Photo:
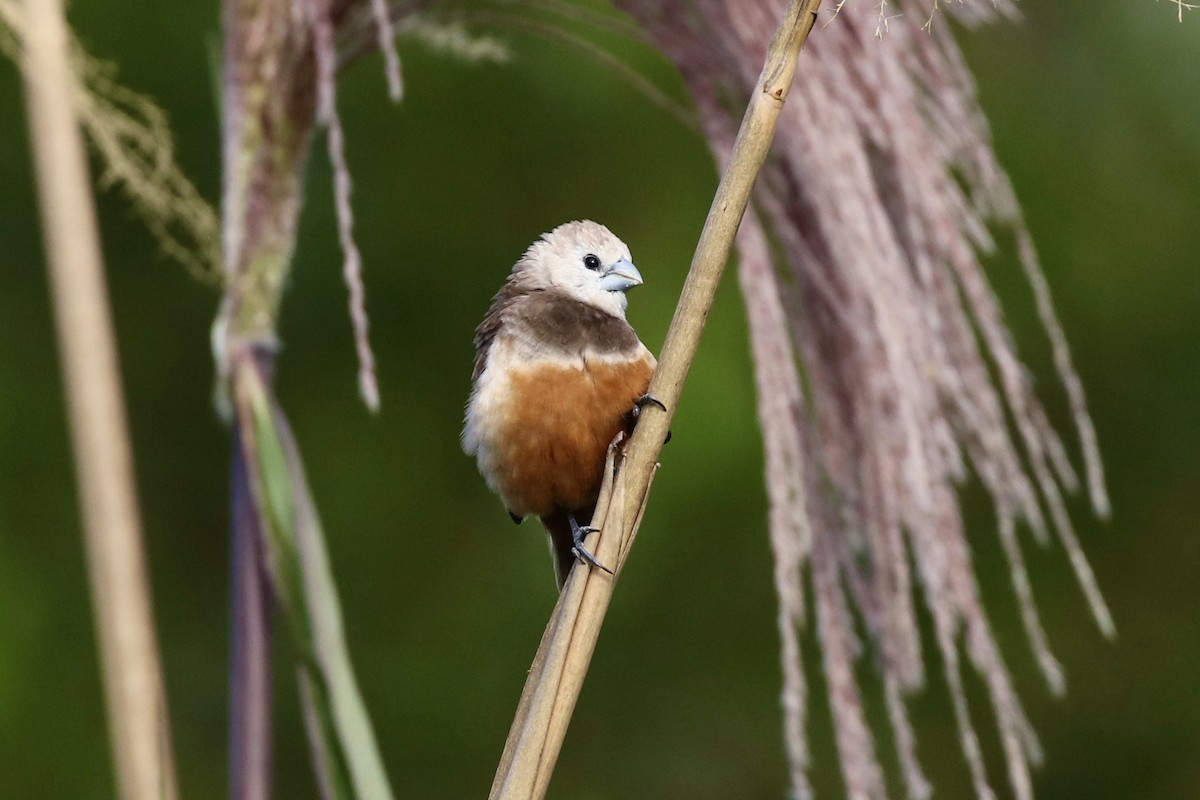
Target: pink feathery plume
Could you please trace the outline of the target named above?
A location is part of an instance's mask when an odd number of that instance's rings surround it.
[[[926,681],[913,597],[921,595],[933,621],[937,654],[947,678],[961,742],[978,798],[994,797],[963,690],[962,655],[980,675],[991,700],[1013,792],[1021,800],[1033,797],[1029,769],[1041,755],[992,633],[972,566],[956,489],[974,472],[991,495],[1003,550],[1034,655],[1051,689],[1061,692],[1064,678],[1039,621],[1017,534],[1021,522],[1042,542],[1054,531],[1064,547],[1101,630],[1112,636],[1113,624],[1065,510],[1062,492],[1076,489],[1077,479],[1020,360],[980,261],[995,249],[989,222],[1011,230],[1071,407],[1093,507],[1100,516],[1109,512],[1102,467],[1082,388],[1009,182],[996,160],[970,75],[946,21],[931,0],[885,0],[881,3],[838,4],[822,14],[781,117],[773,151],[739,235],[739,278],[748,313],[764,439],[784,678],[785,737],[795,795],[811,797],[804,720],[807,699],[797,628],[805,623],[804,574],[808,573],[840,760],[848,798],[867,800],[886,797],[885,782],[855,675],[859,619],[880,669],[888,715],[908,797],[929,797],[904,699]],[[701,125],[718,159],[727,155],[782,3],[774,0],[623,0],[622,4],[678,66],[698,108]],[[1015,13],[1008,0],[962,0],[943,9],[968,25]]]

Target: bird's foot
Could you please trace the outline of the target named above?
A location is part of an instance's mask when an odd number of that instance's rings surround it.
[[[631,411],[632,415],[635,419],[639,417],[643,407],[647,405],[657,405],[662,411],[666,412],[667,408],[663,402],[653,395],[649,393],[645,393],[635,400],[633,408]]]
[[[613,571],[599,561],[585,546],[584,541],[589,534],[599,532],[600,529],[590,525],[580,526],[572,514],[568,514],[568,519],[571,525],[573,545],[571,553],[582,561],[591,566],[598,568],[611,575]]]
[[[662,411],[667,412],[667,408],[663,402],[650,393],[646,393],[635,400],[634,405],[630,413],[632,418],[635,422],[639,417],[644,406],[649,405],[657,405]],[[669,429],[664,440],[664,445],[671,441],[672,434]]]

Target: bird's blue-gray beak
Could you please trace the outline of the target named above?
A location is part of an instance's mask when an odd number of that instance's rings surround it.
[[[635,286],[640,285],[644,282],[642,277],[637,269],[629,260],[621,259],[614,264],[603,274],[600,284],[602,289],[611,292],[624,292]]]

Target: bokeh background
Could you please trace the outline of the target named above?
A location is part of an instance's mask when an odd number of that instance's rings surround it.
[[[632,296],[630,318],[653,349],[659,348],[717,176],[702,140],[600,64],[560,43],[500,30],[515,56],[508,66],[467,65],[403,43],[407,96],[400,107],[388,103],[379,59],[363,60],[340,86],[384,406],[375,418],[358,402],[326,160],[312,161],[295,268],[283,313],[279,392],[296,428],[328,535],[358,675],[399,798],[483,797],[554,594],[550,566],[536,522],[514,528],[457,444],[470,370],[472,330],[514,259],[542,231],[573,217],[603,220],[628,242],[648,283]],[[1001,154],[1022,200],[1089,395],[1108,468],[1115,512],[1111,522],[1094,521],[1078,498],[1072,510],[1121,632],[1106,643],[1093,627],[1060,550],[1031,551],[1030,566],[1052,643],[1069,674],[1068,696],[1054,700],[1037,677],[1020,627],[982,490],[965,487],[974,556],[999,639],[1048,756],[1035,778],[1039,798],[1200,798],[1200,72],[1200,13],[1179,23],[1165,1],[1023,3],[1027,21],[961,35]],[[779,798],[785,793],[773,588],[745,319],[734,280],[724,285],[681,405],[636,552],[617,595],[551,790],[559,798]],[[0,797],[110,798],[111,773],[60,382],[40,248],[19,79],[11,64],[0,64],[0,737]],[[160,254],[122,199],[109,191],[99,199],[181,782],[186,798],[219,798],[225,791],[228,432],[214,415],[208,332],[217,297]],[[155,97],[173,118],[180,161],[208,198],[219,196],[218,129],[211,52],[219,34],[216,3],[123,2],[73,5],[70,17],[92,52],[118,62],[124,82]],[[922,759],[943,799],[971,796],[943,683],[938,672],[912,704]],[[1001,255],[989,272],[1052,417],[1069,431],[1046,340],[1015,262]],[[316,797],[291,674],[282,648],[277,690],[277,796]],[[808,634],[812,738],[818,795],[834,799],[841,791],[813,635]],[[984,693],[972,682],[968,691],[1001,796],[1008,795]],[[668,64],[635,47],[625,55],[676,97],[683,93]],[[889,737],[881,725],[879,747],[890,760]]]

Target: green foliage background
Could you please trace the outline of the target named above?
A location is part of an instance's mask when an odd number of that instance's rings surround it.
[[[292,285],[285,300],[279,389],[300,441],[328,535],[356,666],[398,797],[483,797],[555,589],[537,523],[515,529],[456,443],[470,372],[472,330],[513,261],[538,233],[572,217],[602,219],[629,243],[648,284],[633,295],[630,318],[654,350],[660,346],[716,177],[703,142],[601,66],[561,45],[512,33],[513,64],[472,67],[405,45],[406,102],[389,105],[378,58],[357,65],[340,85],[384,411],[372,418],[358,401],[325,158],[313,159]],[[1022,4],[1028,20],[963,36],[1001,156],[1023,202],[1088,392],[1106,458],[1115,510],[1111,524],[1092,521],[1078,498],[1072,507],[1121,633],[1111,645],[1093,629],[1060,550],[1031,553],[1031,568],[1052,642],[1069,675],[1068,697],[1054,701],[1040,683],[1025,645],[981,490],[965,490],[975,556],[995,626],[1048,756],[1036,779],[1039,798],[1182,799],[1200,792],[1200,500],[1200,269],[1200,95],[1196,82],[1200,16],[1177,23],[1168,3],[1065,0]],[[678,415],[635,556],[615,601],[551,791],[569,798],[780,798],[785,787],[773,590],[744,312],[731,279],[721,294]],[[104,798],[113,792],[62,398],[41,256],[18,74],[0,68],[0,650],[0,795],[11,798]],[[217,298],[160,255],[119,196],[99,197],[183,794],[220,798],[225,780],[228,433],[213,414],[208,331]],[[119,62],[124,82],[155,97],[173,117],[181,162],[210,199],[219,196],[219,139],[208,47],[218,28],[216,3],[76,3],[71,19],[92,52]],[[942,682],[938,674],[912,703],[923,759],[943,799],[971,796]],[[1027,289],[1012,258],[1002,256],[990,271],[1022,350],[1057,421],[1066,429],[1065,407]],[[277,796],[315,797],[290,668],[278,670]],[[814,775],[822,798],[841,792],[813,636],[808,635]],[[993,776],[1006,794],[985,696],[970,685]],[[651,54],[633,53],[637,63],[682,97],[677,77]]]

